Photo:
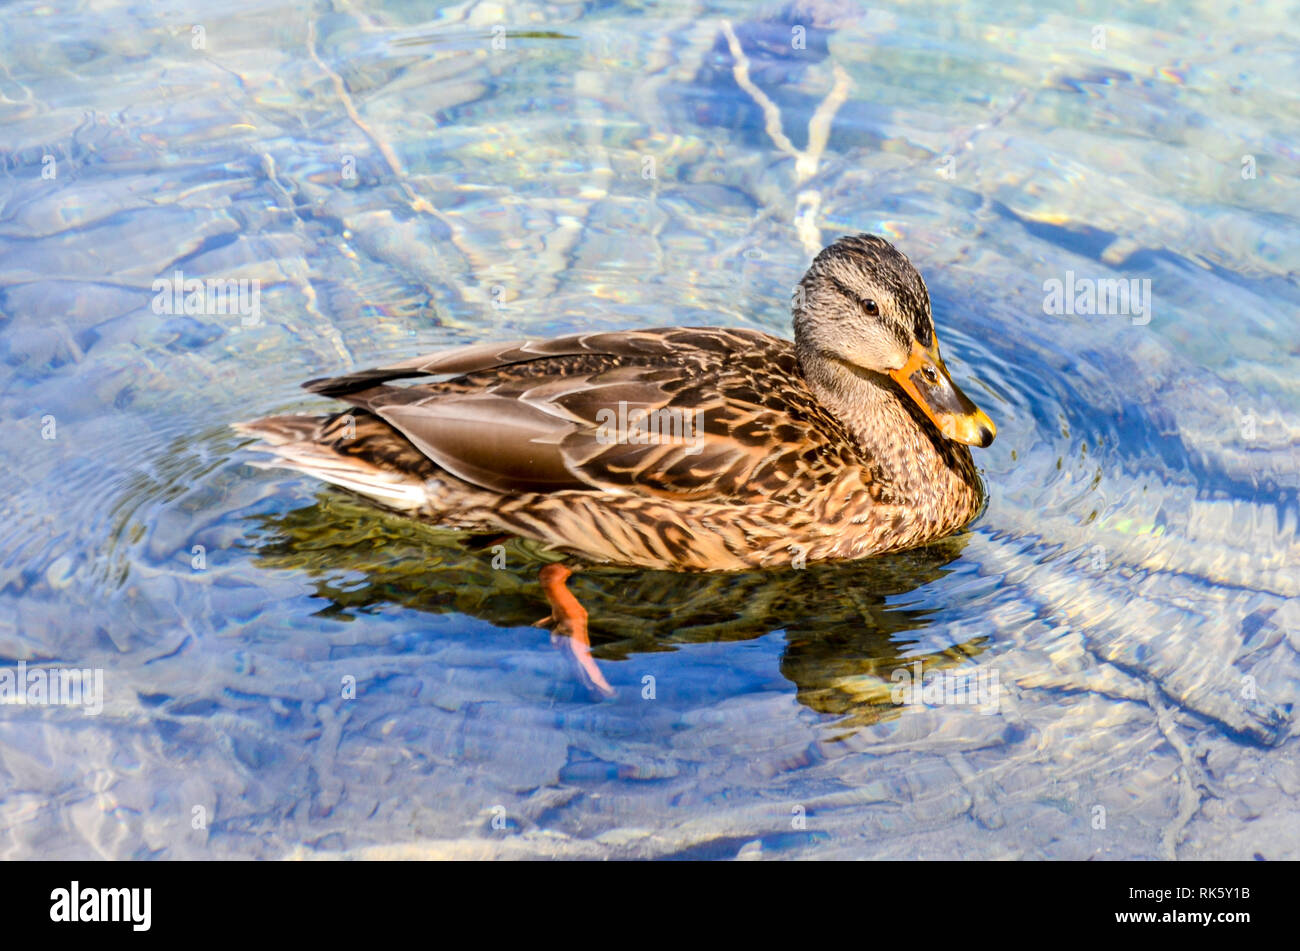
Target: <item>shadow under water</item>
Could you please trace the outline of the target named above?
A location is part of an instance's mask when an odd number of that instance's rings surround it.
[[[611,663],[642,653],[674,650],[676,645],[749,640],[781,630],[786,638],[780,672],[796,686],[798,701],[816,712],[844,716],[854,723],[873,722],[900,712],[890,697],[891,675],[898,668],[926,670],[961,666],[988,648],[989,638],[981,636],[939,650],[919,651],[907,632],[929,627],[934,609],[889,602],[945,575],[966,544],[966,535],[956,535],[920,549],[849,563],[731,573],[679,573],[594,565],[584,567],[570,579],[570,588],[589,613],[593,657]],[[313,504],[282,512],[255,515],[245,542],[261,566],[303,572],[312,578],[323,616],[352,619],[392,604],[432,614],[459,613],[505,628],[527,626],[546,616],[549,609],[537,581],[537,571],[556,557],[529,540],[493,539],[449,531],[402,517],[333,488],[325,488]]]

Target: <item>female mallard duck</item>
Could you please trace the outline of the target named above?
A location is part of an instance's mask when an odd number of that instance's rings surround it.
[[[272,446],[278,464],[314,475],[417,517],[471,531],[516,534],[591,560],[662,569],[722,571],[861,557],[921,545],[962,528],[980,509],[984,493],[967,445],[989,446],[996,427],[954,384],[939,353],[925,282],[904,255],[878,236],[843,237],[818,254],[796,290],[793,342],[745,329],[684,328],[580,334],[556,339],[458,347],[385,367],[306,383],[306,389],[357,407],[331,416],[274,416],[239,425]],[[541,576],[558,627],[585,643],[585,615],[564,586],[568,570],[553,564]],[[396,380],[426,375],[443,379],[406,386],[390,385]]]

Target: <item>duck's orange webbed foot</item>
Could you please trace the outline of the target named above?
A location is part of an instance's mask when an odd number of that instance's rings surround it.
[[[537,622],[535,626],[550,628],[553,633],[552,642],[563,644],[591,686],[605,697],[614,697],[616,692],[604,677],[592,656],[587,624],[588,614],[565,584],[572,573],[570,569],[558,562],[542,567],[538,577],[543,591],[551,607],[551,615]]]

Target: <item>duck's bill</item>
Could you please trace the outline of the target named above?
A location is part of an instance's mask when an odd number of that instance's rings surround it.
[[[914,342],[912,351],[906,363],[898,369],[890,371],[890,375],[918,405],[946,438],[966,444],[982,447],[990,445],[996,434],[996,428],[991,419],[972,402],[952,380],[939,354],[937,341],[928,349]]]

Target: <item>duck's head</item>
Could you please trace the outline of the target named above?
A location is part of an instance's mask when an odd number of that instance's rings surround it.
[[[818,254],[795,291],[794,322],[796,349],[806,373],[829,362],[880,385],[888,385],[880,377],[890,377],[948,439],[986,448],[997,434],[993,422],[953,382],[940,355],[925,282],[907,258],[884,239],[873,235],[843,236]]]

